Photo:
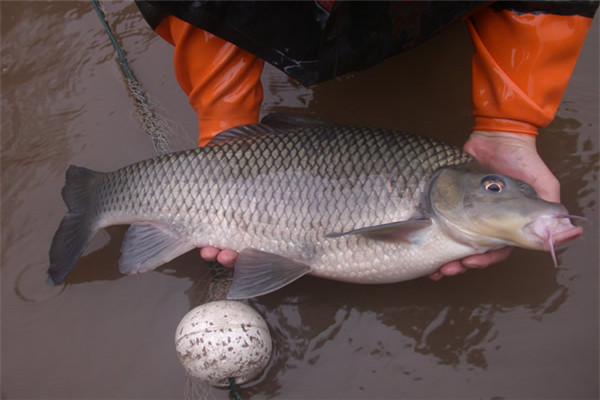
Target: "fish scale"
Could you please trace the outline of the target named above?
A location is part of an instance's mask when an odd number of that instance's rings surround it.
[[[110,193],[119,193],[99,209],[99,219],[117,217],[102,224],[122,223],[130,219],[146,219],[167,226],[193,241],[195,246],[216,246],[241,250],[250,246],[265,251],[273,251],[305,260],[304,249],[310,249],[311,254],[322,254],[334,240],[314,240],[328,233],[347,230],[394,221],[398,217],[415,212],[422,196],[428,179],[441,166],[464,164],[471,158],[458,149],[432,140],[383,129],[366,129],[342,127],[333,131],[330,127],[315,126],[271,135],[263,135],[169,155],[137,163],[105,176],[98,188],[100,198],[110,198]],[[335,246],[358,245],[353,237],[336,241]]]
[[[493,237],[483,245],[474,245],[475,239],[461,224],[469,225],[480,216],[472,216],[455,225],[433,209],[453,207],[451,202],[481,191],[482,175],[473,159],[459,148],[431,139],[385,129],[346,126],[294,117],[273,117],[265,124],[242,126],[221,133],[214,144],[145,160],[109,173],[102,173],[71,165],[62,194],[69,210],[61,222],[51,246],[49,276],[55,284],[63,281],[97,230],[114,224],[131,224],[123,243],[120,267],[125,274],[150,270],[195,247],[213,246],[241,252],[235,270],[233,296],[246,297],[274,290],[306,273],[339,280],[363,283],[395,282],[431,273],[446,262],[502,245],[506,240]],[[510,184],[537,206],[535,194],[524,182]],[[463,193],[457,193],[460,180],[469,178],[475,183]],[[491,176],[506,182],[512,178]],[[433,182],[444,181],[433,189]],[[456,174],[456,181],[446,181]]]

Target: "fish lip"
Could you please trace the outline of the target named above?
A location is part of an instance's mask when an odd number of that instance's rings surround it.
[[[583,232],[583,228],[578,226],[574,226],[567,230],[554,234],[552,238],[553,240],[554,246],[561,246],[570,242],[576,239],[581,236]],[[546,250],[551,249],[547,241],[545,244]]]
[[[522,231],[528,234],[526,236],[535,237],[540,245],[538,248],[549,251],[553,248],[549,242],[551,240],[554,247],[562,246],[576,239],[584,233],[582,227],[572,225],[568,216],[555,214],[553,215],[539,216],[523,226]],[[546,221],[556,221],[553,226],[549,225]],[[549,229],[553,229],[552,233]]]

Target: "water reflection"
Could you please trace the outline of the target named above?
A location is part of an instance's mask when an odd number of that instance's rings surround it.
[[[574,206],[570,213],[581,214],[586,210],[593,211],[597,210],[597,195],[599,162],[600,158],[597,146],[591,137],[582,137],[581,133],[583,126],[582,122],[572,117],[564,117],[558,116],[546,130],[547,135],[555,138],[549,146],[544,148],[554,162],[552,167],[561,183],[562,194],[573,201]],[[576,115],[578,111],[572,110],[571,114]]]
[[[265,94],[265,98],[262,108],[262,113],[265,115],[276,109],[282,111],[285,109],[294,110],[306,108],[313,100],[313,89],[304,87],[296,82],[290,79],[283,73],[269,64],[265,64],[261,80]]]
[[[16,283],[14,284],[16,296],[24,302],[30,302],[34,303],[47,301],[59,296],[63,295],[67,288],[67,285],[55,286],[51,286],[39,279],[46,271],[48,267],[46,259],[39,262],[35,262],[25,266],[19,273],[16,278]]]
[[[64,172],[64,166],[73,154],[69,152],[77,138],[78,123],[88,111],[90,106],[87,102],[77,103],[72,99],[83,94],[87,88],[81,72],[88,64],[100,62],[93,58],[99,53],[84,51],[90,47],[86,40],[97,36],[98,27],[85,22],[84,15],[90,10],[86,3],[41,3],[37,4],[16,2],[2,4],[2,43],[3,47],[2,66],[2,223],[3,227],[2,246],[4,250],[10,249],[9,243],[16,243],[29,232],[22,226],[25,219],[23,205],[28,203],[35,192],[50,193],[55,192],[46,186],[48,175],[61,176]],[[32,29],[43,33],[44,41],[35,35],[31,35]],[[29,229],[36,229],[34,220],[25,225]]]

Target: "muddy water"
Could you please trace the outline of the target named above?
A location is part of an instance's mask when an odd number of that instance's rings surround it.
[[[109,170],[154,155],[151,143],[140,128],[114,59],[113,49],[88,2],[1,2],[2,67],[2,253],[1,257],[2,299],[2,399],[182,398],[187,378],[175,355],[173,340],[176,325],[205,289],[206,269],[192,252],[149,274],[123,278],[116,269],[124,227],[110,229],[111,244],[81,259],[66,285],[55,289],[44,285],[49,242],[65,210],[60,195],[65,168],[72,163],[100,170]],[[555,269],[548,254],[516,250],[508,261],[491,268],[436,282],[425,279],[383,286],[362,286],[305,278],[282,290],[249,302],[265,317],[271,329],[275,350],[264,376],[242,390],[247,398],[598,398],[598,25],[596,20],[555,120],[539,137],[540,152],[562,182],[563,201],[571,212],[591,219],[582,238],[559,252],[559,269]],[[470,42],[464,26],[459,24],[414,50],[367,70],[307,89],[293,83],[271,67],[264,73],[265,111],[284,110],[312,114],[337,121],[403,129],[461,145],[470,129]],[[106,3],[109,20],[123,44],[133,69],[159,110],[170,121],[179,147],[194,143],[195,117],[171,74],[171,49],[148,29],[131,3]],[[210,396],[226,398],[228,393],[214,389]]]

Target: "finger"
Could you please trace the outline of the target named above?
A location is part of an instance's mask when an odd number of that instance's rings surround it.
[[[513,249],[512,247],[504,247],[499,249],[487,251],[486,253],[469,256],[462,260],[462,266],[469,268],[483,268],[488,266],[499,262],[505,260],[509,256]]]
[[[200,249],[200,255],[203,260],[208,262],[212,262],[217,261],[217,257],[220,251],[220,250],[214,247],[205,247]]]
[[[443,275],[439,270],[433,273],[429,274],[429,278],[435,281],[438,281],[443,278]]]
[[[440,267],[439,271],[445,276],[452,276],[466,272],[466,268],[462,265],[460,261],[454,261],[446,264]]]
[[[461,265],[460,261],[452,261],[440,267],[435,273],[429,274],[429,278],[435,281],[439,280],[445,276],[451,276],[459,274],[465,272],[466,268]]]
[[[234,267],[238,257],[238,253],[234,251],[226,249],[221,251],[220,251],[218,255],[217,256],[217,262],[218,262],[225,267],[229,268],[233,268]]]

